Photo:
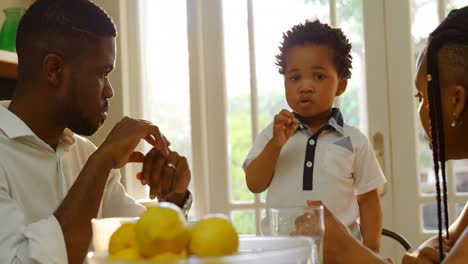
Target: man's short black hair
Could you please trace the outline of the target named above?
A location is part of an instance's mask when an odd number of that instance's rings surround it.
[[[28,9],[20,21],[17,32],[16,47],[18,55],[19,65],[19,80],[32,79],[39,70],[40,65],[45,55],[52,53],[62,56],[65,60],[72,61],[81,57],[87,48],[98,43],[99,38],[106,37],[116,37],[117,34],[115,26],[111,19],[102,9],[92,2],[88,0],[36,0]]]
[[[294,46],[304,45],[308,43],[313,44],[324,45],[332,49],[334,53],[333,61],[335,65],[337,72],[340,77],[347,78],[351,78],[352,61],[352,57],[350,53],[352,47],[342,30],[338,28],[331,28],[327,23],[322,23],[318,20],[311,21],[307,20],[304,24],[299,24],[294,26],[289,30],[283,34],[283,41],[280,47],[279,46],[280,52],[276,57],[276,64],[278,67],[280,74],[284,74],[287,62],[286,59],[287,52]]]

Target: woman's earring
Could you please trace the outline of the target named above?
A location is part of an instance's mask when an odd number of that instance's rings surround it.
[[[459,118],[460,118],[459,116],[457,117],[456,113],[453,113],[453,118],[451,123],[451,127],[457,127],[457,126],[462,124],[462,122],[460,122]]]

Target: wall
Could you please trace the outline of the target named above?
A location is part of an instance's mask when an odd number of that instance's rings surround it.
[[[0,9],[3,9],[7,7],[26,7],[30,5],[33,1],[34,0],[1,0],[0,3]],[[3,24],[5,17],[3,12],[1,12],[0,19],[0,24]]]

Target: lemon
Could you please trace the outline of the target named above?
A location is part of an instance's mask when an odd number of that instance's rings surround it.
[[[179,208],[173,204],[167,203],[160,203],[159,206],[150,208],[140,216],[140,218],[136,225],[135,231],[137,244],[141,255],[146,258],[150,258],[163,253],[173,253],[177,255],[182,253],[186,249],[190,234],[187,225],[187,221]]]
[[[131,248],[126,248],[119,251],[113,254],[109,255],[109,259],[112,260],[136,260],[141,259],[137,248],[135,247],[129,247]]]
[[[164,264],[172,263],[177,263],[179,259],[184,258],[186,258],[186,251],[183,251],[183,252],[179,254],[171,253],[162,253],[152,258],[153,261],[156,261],[156,263],[166,263]]]
[[[109,241],[109,254],[114,254],[124,249],[129,248],[136,247],[135,232],[135,224],[133,223],[128,223],[121,225],[112,235]]]
[[[200,257],[217,256],[222,256],[237,253],[239,244],[238,235],[230,220],[229,220],[224,216],[217,215],[215,216],[208,216],[193,225],[191,229],[191,239],[189,243],[189,253],[194,254]]]

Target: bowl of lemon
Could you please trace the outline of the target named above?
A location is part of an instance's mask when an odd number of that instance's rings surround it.
[[[311,255],[311,239],[306,237],[245,237],[239,236],[231,221],[226,216],[217,214],[208,215],[202,219],[189,225],[180,209],[175,205],[168,203],[160,203],[159,205],[148,209],[138,218],[105,218],[92,220],[93,234],[93,243],[94,251],[89,253],[87,258],[88,264],[122,264],[139,263],[144,264],[151,263],[155,264],[160,263],[188,264],[193,263],[253,263],[257,264],[266,263],[307,263]]]

